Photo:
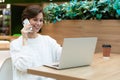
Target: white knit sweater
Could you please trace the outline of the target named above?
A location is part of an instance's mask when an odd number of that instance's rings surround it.
[[[12,58],[13,68],[13,77],[14,79],[12,80],[51,80],[50,78],[46,78],[41,76],[38,76],[27,74],[27,69],[31,67],[43,66],[41,65],[46,64],[47,64],[58,61],[61,53],[62,48],[60,46],[55,40],[48,36],[42,35],[40,35],[36,38],[29,38],[27,41],[27,45],[23,46],[22,45],[22,36],[17,39],[12,41],[10,45],[10,53]]]

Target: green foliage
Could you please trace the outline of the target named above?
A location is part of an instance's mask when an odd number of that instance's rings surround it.
[[[13,34],[13,36],[17,37],[21,36],[21,34]]]
[[[77,19],[83,20],[96,19],[94,20],[98,19],[96,20],[107,19],[120,19],[120,0],[113,0],[115,1],[109,0],[98,0],[94,1],[96,0],[88,1],[83,1],[71,0],[73,1],[63,3],[58,5],[59,4],[53,3],[51,3],[44,8],[45,20],[47,22],[51,22],[49,23],[53,22],[54,23],[58,21],[72,19],[72,20]]]

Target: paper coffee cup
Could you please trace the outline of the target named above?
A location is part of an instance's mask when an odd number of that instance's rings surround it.
[[[110,57],[111,49],[111,45],[109,44],[103,44],[102,47],[103,53],[103,57]]]

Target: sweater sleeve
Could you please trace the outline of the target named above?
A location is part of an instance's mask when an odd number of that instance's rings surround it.
[[[33,64],[32,59],[30,54],[30,50],[28,46],[24,46],[20,47],[17,43],[11,42],[10,47],[10,53],[12,58],[12,62],[14,66],[14,68],[15,66],[17,70],[24,72],[26,72],[28,68],[32,66]]]
[[[49,42],[51,48],[53,60],[53,62],[58,62],[60,58],[62,50],[62,47],[55,41],[57,40],[52,39],[54,38],[48,37],[49,39],[48,38]]]

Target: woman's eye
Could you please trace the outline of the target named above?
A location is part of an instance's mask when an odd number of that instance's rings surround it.
[[[35,21],[37,21],[37,19],[32,19]]]
[[[43,19],[37,20],[39,19],[32,19],[36,22],[43,22]]]

